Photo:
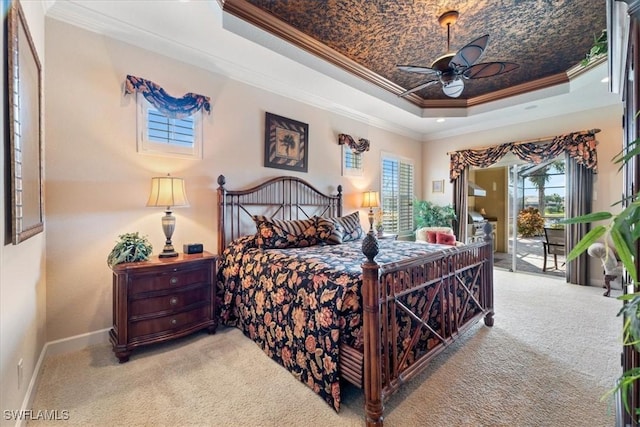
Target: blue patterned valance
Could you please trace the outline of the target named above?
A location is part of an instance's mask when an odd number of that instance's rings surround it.
[[[338,145],[348,145],[354,153],[358,153],[359,154],[369,150],[370,146],[369,140],[362,138],[360,138],[357,143],[350,135],[343,134],[339,134],[338,139]]]
[[[211,111],[210,98],[205,96],[192,93],[187,93],[181,98],[175,98],[167,94],[165,90],[154,82],[130,75],[127,75],[125,85],[125,94],[132,94],[139,91],[145,98],[149,102],[159,111],[164,115],[171,118],[182,119],[192,115],[201,109],[206,110],[210,115]]]

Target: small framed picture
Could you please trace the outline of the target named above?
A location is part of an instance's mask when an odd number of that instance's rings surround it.
[[[436,180],[432,181],[432,192],[435,193],[444,193],[444,180]]]
[[[266,112],[265,125],[265,145],[264,166],[274,168],[284,169],[302,172],[307,172],[308,166],[308,124]]]

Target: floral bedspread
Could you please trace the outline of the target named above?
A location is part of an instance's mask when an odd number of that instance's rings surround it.
[[[340,379],[338,371],[339,343],[344,342],[356,348],[362,347],[361,286],[362,263],[366,260],[361,251],[361,240],[341,244],[300,248],[263,250],[256,247],[253,236],[246,236],[232,242],[222,254],[218,274],[218,295],[221,301],[220,320],[224,324],[238,327],[261,347],[266,354],[286,368],[297,378],[307,385],[338,412],[340,404]],[[383,264],[430,253],[436,250],[447,250],[447,246],[408,242],[381,240],[377,262]]]

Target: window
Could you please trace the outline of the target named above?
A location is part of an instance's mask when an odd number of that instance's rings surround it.
[[[362,153],[357,153],[353,151],[350,147],[346,145],[342,145],[342,162],[343,166],[342,173],[343,176],[363,176],[363,158]]]
[[[383,226],[386,231],[401,234],[410,234],[413,230],[413,210],[414,188],[414,166],[411,160],[383,153],[382,160],[381,183],[381,207],[383,211]]]
[[[137,143],[139,152],[150,154],[155,154],[191,158],[202,158],[202,109],[188,117],[180,119],[169,118],[153,107],[142,95],[138,93],[137,97],[138,109],[138,134]]]

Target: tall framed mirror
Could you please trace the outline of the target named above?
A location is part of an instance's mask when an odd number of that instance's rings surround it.
[[[11,243],[17,244],[43,231],[44,227],[43,200],[42,130],[42,88],[41,67],[34,44],[29,31],[25,17],[19,2],[15,1],[11,3],[8,15],[7,36],[7,85],[9,132],[8,178],[10,190]]]

